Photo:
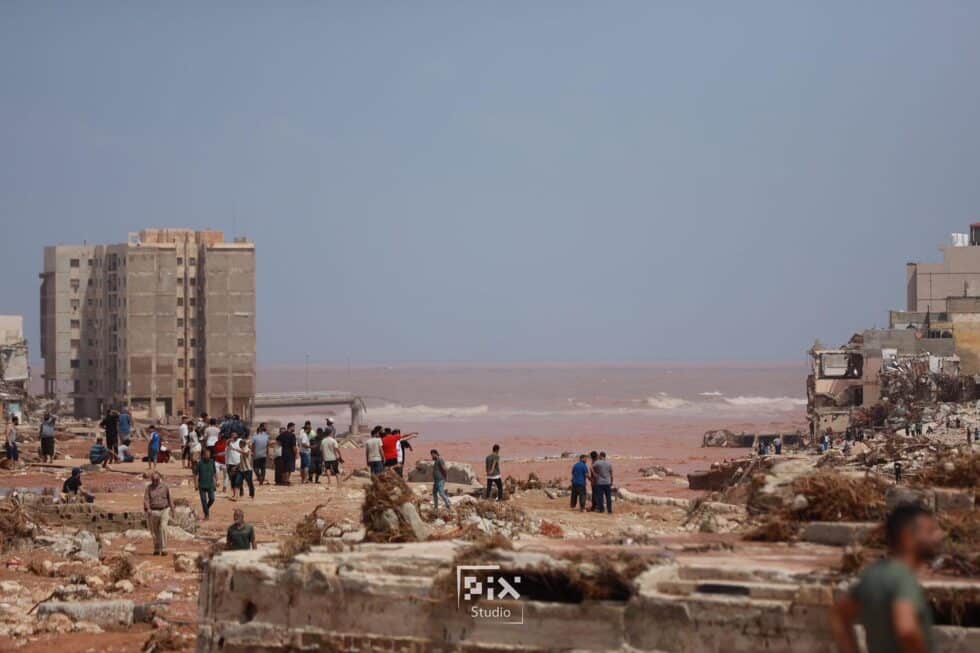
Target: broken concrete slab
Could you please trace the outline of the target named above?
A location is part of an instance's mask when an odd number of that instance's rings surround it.
[[[446,483],[453,484],[458,484],[470,486],[480,484],[472,468],[469,464],[456,462],[450,462],[446,461],[447,475]],[[431,483],[433,480],[433,461],[429,460],[419,460],[413,469],[408,472],[407,481],[412,482],[426,482]]]
[[[935,499],[935,510],[939,512],[959,510],[973,510],[975,503],[974,490],[965,490],[941,488],[935,488],[932,492]]]
[[[686,509],[690,508],[691,500],[672,497],[662,497],[639,494],[623,488],[617,488],[617,494],[618,498],[625,501],[642,505],[671,506]]]
[[[94,623],[100,626],[129,626],[133,624],[134,618],[134,602],[127,600],[111,600],[107,601],[90,601],[86,602],[66,601],[53,601],[41,604],[38,608],[37,615],[41,617],[56,614],[63,614],[75,621],[84,621]]]
[[[801,534],[801,540],[808,542],[833,546],[844,546],[862,543],[867,537],[879,524],[873,522],[812,522],[805,525]]]

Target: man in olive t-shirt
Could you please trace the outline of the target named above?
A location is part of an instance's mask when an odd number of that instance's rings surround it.
[[[250,525],[245,523],[243,510],[237,508],[233,513],[234,523],[227,529],[226,544],[226,550],[247,550],[256,548],[254,528]]]
[[[915,573],[939,553],[943,535],[932,513],[919,505],[900,505],[888,516],[885,527],[889,556],[865,569],[849,592],[838,600],[831,613],[831,627],[840,651],[844,653],[859,653],[853,625],[859,621],[865,626],[867,653],[934,653],[936,649],[932,632],[933,621],[932,614]]]

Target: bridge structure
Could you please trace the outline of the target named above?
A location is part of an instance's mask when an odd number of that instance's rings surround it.
[[[254,402],[255,408],[318,406],[330,406],[335,405],[348,406],[351,414],[350,431],[351,436],[359,434],[363,416],[367,411],[365,402],[361,397],[352,393],[336,391],[316,391],[312,392],[270,393],[257,393]]]

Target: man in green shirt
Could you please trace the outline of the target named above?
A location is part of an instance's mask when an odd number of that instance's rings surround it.
[[[932,630],[933,622],[932,613],[916,576],[916,571],[937,556],[944,536],[932,512],[918,505],[900,505],[888,516],[885,527],[889,556],[865,569],[849,592],[840,598],[831,611],[831,627],[840,651],[844,653],[859,653],[854,624],[859,621],[865,626],[867,653],[935,653],[935,646]]]
[[[211,450],[207,448],[202,448],[201,453],[201,459],[196,462],[193,469],[195,485],[199,493],[205,520],[209,519],[211,506],[214,504],[215,498],[216,484],[215,482],[217,473],[216,466],[211,454]]]
[[[228,529],[226,539],[226,550],[248,550],[256,548],[254,529],[251,525],[245,523],[243,510],[239,509],[235,509],[233,513],[234,522]]]

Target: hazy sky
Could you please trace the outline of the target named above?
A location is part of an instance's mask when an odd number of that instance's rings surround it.
[[[936,246],[980,215],[980,3],[975,2],[644,2],[334,2],[282,3],[10,2],[0,2],[0,313],[24,313],[37,356],[39,272],[45,243],[122,242],[128,232],[145,226],[210,227],[249,236],[258,244],[259,362],[347,360],[566,360],[570,361],[800,359],[815,337],[838,343],[858,329],[887,322],[886,309],[905,306],[905,261],[938,259]]]

